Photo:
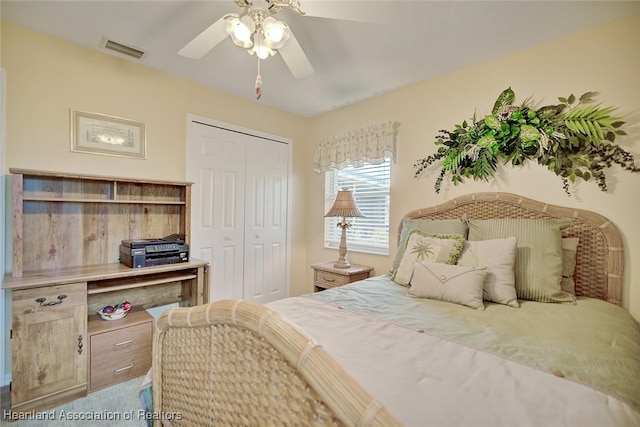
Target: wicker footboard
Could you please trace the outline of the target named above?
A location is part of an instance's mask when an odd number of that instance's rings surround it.
[[[175,308],[164,313],[158,321],[153,347],[153,385],[154,425],[226,426],[400,426],[399,422],[383,408],[320,347],[291,323],[266,307],[247,301],[226,300],[191,308]]]

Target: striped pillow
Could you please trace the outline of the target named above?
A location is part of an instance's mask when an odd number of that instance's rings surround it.
[[[542,302],[568,302],[575,303],[575,297],[561,289],[561,281],[563,269],[563,262],[561,243],[561,230],[571,224],[571,219],[521,219],[506,219],[468,220],[469,230],[468,240],[473,241],[512,237],[516,237],[515,283],[517,298]]]
[[[574,277],[577,261],[576,257],[577,255],[577,247],[579,243],[579,238],[562,238],[563,269],[561,283],[561,289],[575,296],[575,284]]]

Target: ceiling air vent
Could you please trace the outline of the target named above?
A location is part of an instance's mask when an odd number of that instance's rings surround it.
[[[147,53],[139,49],[116,42],[105,37],[101,43],[101,47],[123,54],[136,59],[142,59]]]

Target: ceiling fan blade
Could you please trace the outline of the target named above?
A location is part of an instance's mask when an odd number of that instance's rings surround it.
[[[200,59],[218,44],[223,41],[228,34],[226,30],[226,21],[223,17],[203,31],[179,51],[179,55],[194,59]]]
[[[290,33],[290,37],[283,46],[278,51],[294,77],[300,79],[308,76],[314,73],[313,68],[293,33]]]
[[[372,1],[318,0],[300,0],[300,9],[307,16],[372,23],[386,23],[395,15],[397,7],[397,0]]]

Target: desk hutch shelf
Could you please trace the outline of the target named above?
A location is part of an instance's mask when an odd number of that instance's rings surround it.
[[[113,334],[128,334],[127,328],[141,328],[140,323],[148,322],[142,309],[177,302],[182,306],[194,306],[208,301],[208,264],[200,260],[142,268],[131,268],[119,263],[119,247],[122,240],[155,238],[182,233],[189,244],[191,183],[39,171],[11,168],[13,195],[13,271],[4,278],[2,288],[11,291],[12,317],[12,411],[43,410],[84,395],[111,382],[103,371],[92,373],[90,343]],[[94,315],[99,308],[125,300],[132,302],[139,321],[125,320],[105,321]],[[141,343],[138,349],[123,353],[126,360],[129,353],[135,356],[136,363],[150,363],[150,347]],[[100,357],[109,359],[108,355],[94,356],[92,365],[104,367]],[[131,336],[149,338],[131,329]],[[90,379],[99,377],[100,381],[91,385]]]
[[[66,173],[11,169],[13,181],[14,228],[13,233],[13,277],[19,277],[30,271],[118,262],[119,244],[124,239],[158,238],[175,233],[185,234],[188,243],[190,232],[190,209],[191,183],[132,179],[86,175],[74,175]]]

